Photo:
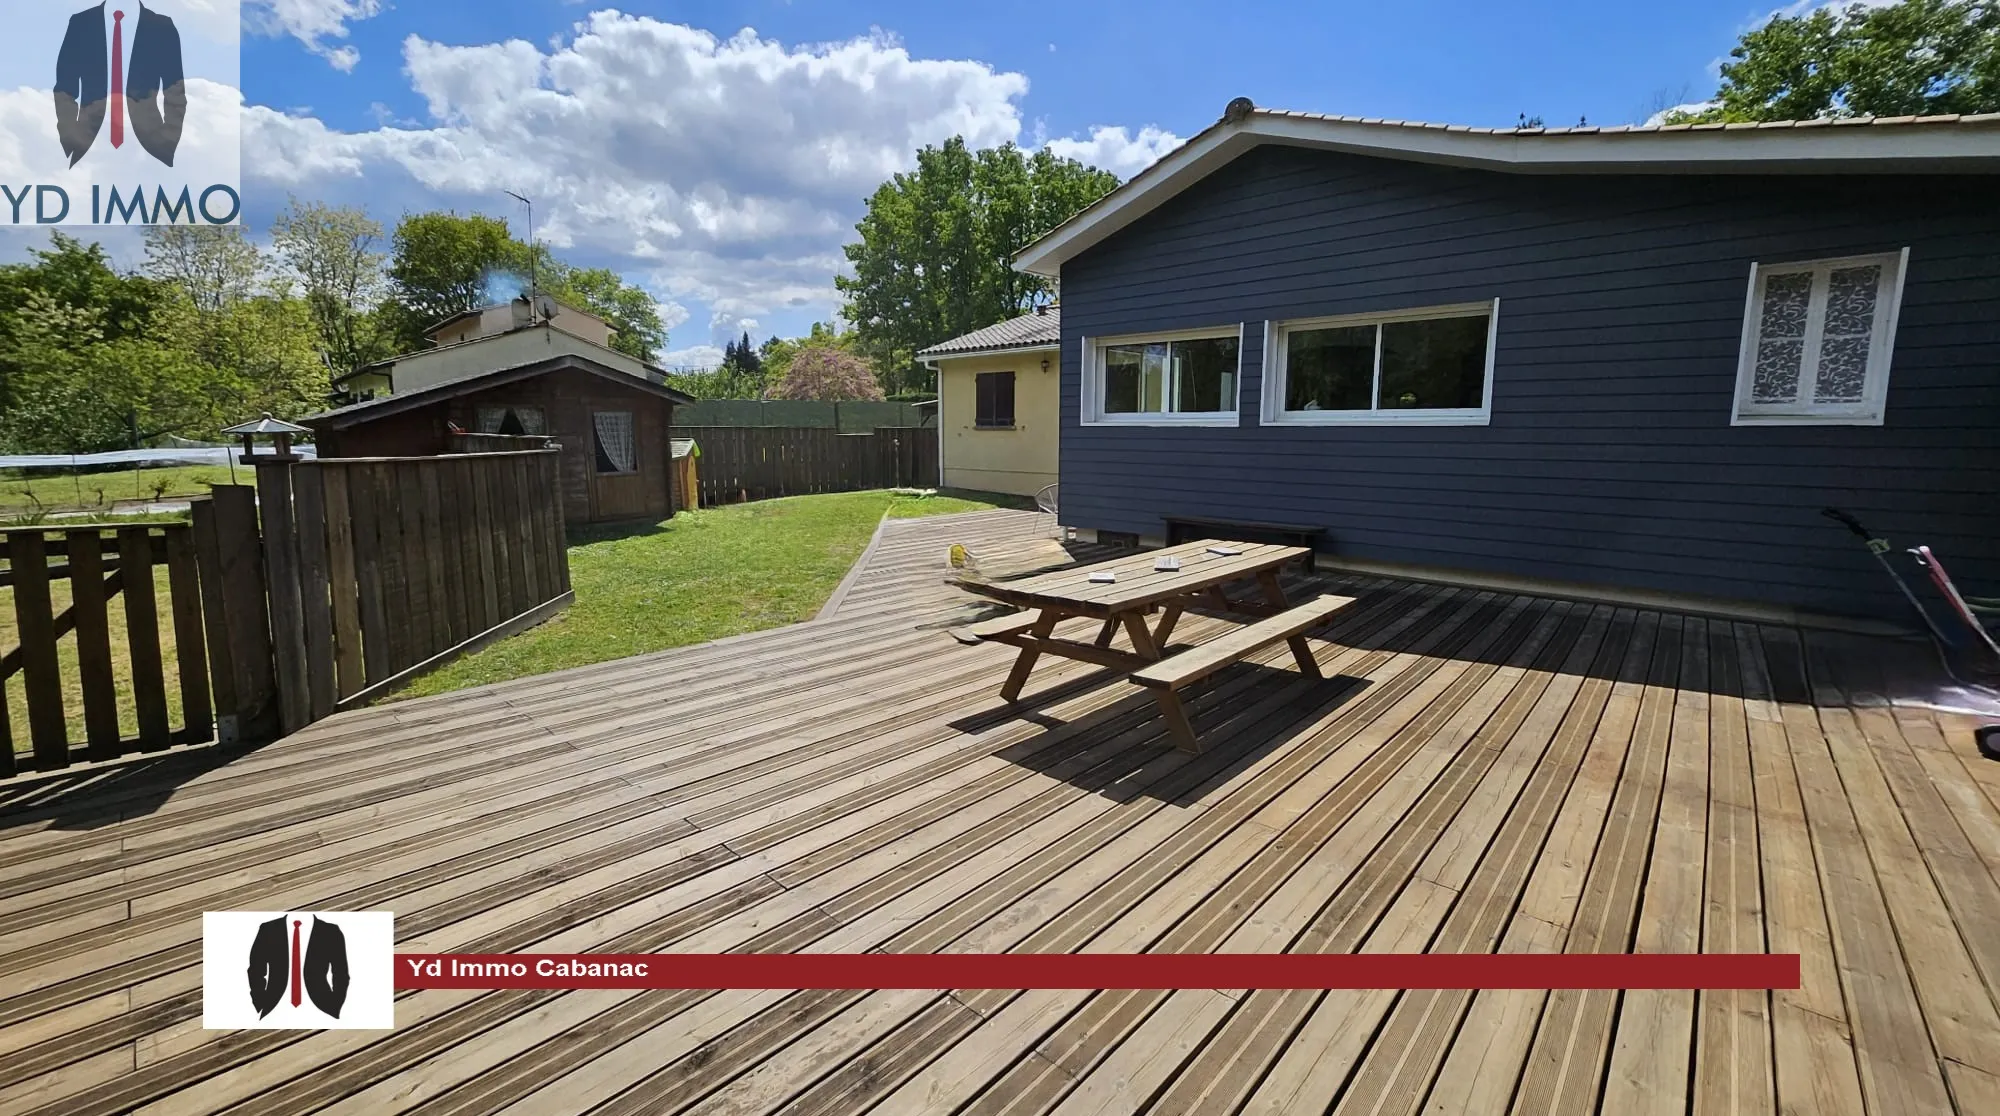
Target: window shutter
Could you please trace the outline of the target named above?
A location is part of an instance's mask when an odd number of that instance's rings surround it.
[[[994,424],[1000,426],[1015,426],[1015,373],[1010,371],[995,375],[995,385]]]

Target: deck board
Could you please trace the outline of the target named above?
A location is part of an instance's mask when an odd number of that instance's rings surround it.
[[[1698,617],[1350,575],[1287,573],[1287,591],[1358,598],[1310,637],[1326,681],[1302,678],[1280,645],[1185,691],[1209,751],[1178,752],[1150,699],[1089,664],[1045,661],[1014,708],[996,698],[1011,650],[957,645],[945,631],[991,610],[943,581],[950,542],[993,553],[1046,536],[1046,517],[997,512],[888,523],[837,605],[808,624],[345,714],[226,763],[191,752],[0,788],[0,1114],[175,1113],[918,1113],[1987,1112],[2000,1096],[2000,767],[1972,749],[1969,718],[1907,701],[1907,648]],[[1798,951],[1803,987],[1766,993],[1118,992],[404,992],[395,1032],[211,1032],[199,1028],[199,911],[392,908],[406,951]],[[1222,618],[1189,612],[1175,642],[1197,644],[1230,630]]]

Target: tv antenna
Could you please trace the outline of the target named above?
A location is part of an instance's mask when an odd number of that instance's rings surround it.
[[[526,207],[527,215],[528,243],[530,250],[530,279],[529,298],[532,306],[535,295],[539,294],[536,270],[538,253],[535,247],[532,202],[529,198],[510,190],[502,190],[509,196],[520,202]]]

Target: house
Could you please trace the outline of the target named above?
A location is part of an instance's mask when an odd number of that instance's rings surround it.
[[[942,486],[1031,496],[1057,481],[1059,441],[1057,352],[1061,340],[1059,307],[1043,305],[1032,312],[924,349],[917,355],[937,371]]]
[[[523,294],[509,301],[468,310],[441,320],[425,331],[426,352],[543,324],[602,348],[610,348],[614,331],[607,321],[544,294]],[[402,364],[404,373],[401,386],[405,391],[423,385],[415,378],[449,376],[460,368],[449,360],[409,365],[408,354],[369,364],[332,380],[338,402],[358,402],[390,394],[398,387],[390,372]]]
[[[1061,281],[1061,475],[1064,522],[1083,531],[1160,538],[1175,514],[1324,528],[1322,563],[1457,581],[1676,603],[1744,614],[1906,617],[1906,607],[1859,543],[1818,513],[1843,506],[1901,545],[1931,544],[1964,582],[2000,586],[2000,539],[1993,508],[2000,464],[2000,115],[1736,125],[1495,130],[1268,111],[1240,98],[1217,123],[1017,254],[1015,267]]]
[[[547,436],[561,446],[564,520],[571,524],[666,516],[693,502],[676,502],[670,453],[674,408],[694,400],[666,385],[663,371],[609,347],[610,332],[576,321],[581,312],[518,314],[505,305],[447,321],[432,333],[455,340],[364,369],[387,393],[307,418],[322,457],[423,456],[453,451],[452,432]],[[530,304],[523,298],[513,305],[525,311]]]

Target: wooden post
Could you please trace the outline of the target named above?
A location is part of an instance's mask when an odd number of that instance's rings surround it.
[[[127,636],[141,749],[148,751],[163,749],[171,744],[169,711],[167,705],[150,535],[146,525],[117,528],[120,560],[119,571],[127,624]]]
[[[350,502],[347,466],[320,464],[314,466],[322,480],[327,531],[328,575],[335,644],[337,698],[346,699],[366,687],[354,523]]]
[[[101,535],[95,528],[66,532],[77,646],[78,666],[89,759],[98,760],[114,759],[120,754],[121,737],[117,707],[117,692],[109,630]]]
[[[40,531],[17,532],[7,539],[30,729],[36,765],[41,770],[56,770],[69,765],[69,749],[50,592],[46,539]]]
[[[207,637],[209,669],[215,716],[214,730],[219,743],[232,744],[237,740],[239,704],[238,686],[226,613],[220,541],[217,534],[214,497],[204,496],[191,500],[192,536],[201,602],[200,610]]]
[[[566,526],[561,493],[560,460],[558,455],[552,453],[543,461],[547,471],[550,505],[548,512],[554,557],[557,595],[571,591],[570,573],[567,561]]]
[[[206,742],[214,737],[214,722],[210,693],[196,549],[191,529],[181,525],[169,525],[164,528],[171,608],[184,723],[182,743]]]
[[[489,470],[484,461],[473,462],[471,477],[474,517],[478,527],[477,549],[478,559],[475,569],[478,577],[480,612],[482,618],[481,631],[493,628],[509,617],[502,612],[499,576],[496,570],[496,555],[499,551],[494,524],[496,515]],[[504,557],[499,564],[504,567]]]
[[[288,735],[311,721],[302,598],[299,579],[299,551],[292,496],[292,463],[276,462],[256,466],[258,504],[263,527],[264,560],[269,577],[270,626],[281,730]]]
[[[332,714],[336,702],[333,617],[329,588],[326,505],[322,467],[302,464],[291,473],[297,542],[309,720],[315,721]]]
[[[274,670],[266,571],[257,519],[256,490],[250,486],[217,485],[212,488],[213,519],[219,554],[215,565],[218,594],[226,629],[226,645],[235,680],[234,727],[219,723],[221,738],[251,741],[273,738],[279,730],[279,702]]]

